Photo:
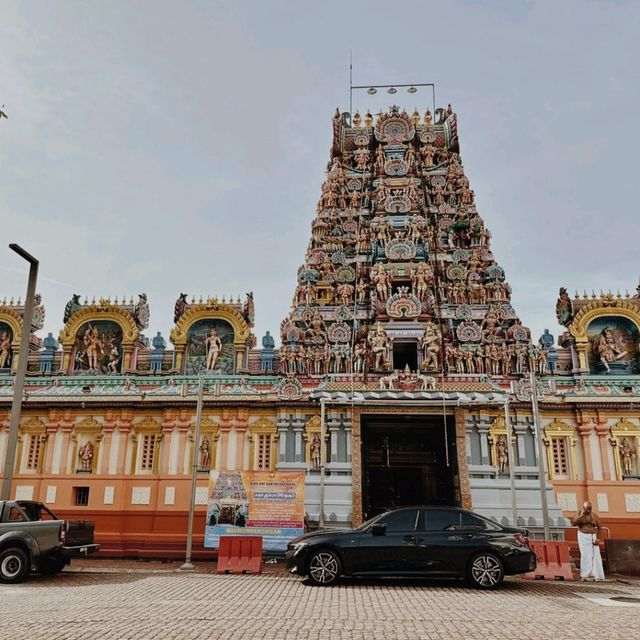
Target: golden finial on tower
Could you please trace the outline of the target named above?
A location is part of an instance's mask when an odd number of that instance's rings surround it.
[[[370,128],[373,126],[373,118],[369,110],[368,110],[366,114],[365,115],[365,127]]]
[[[427,110],[424,115],[424,123],[427,128],[431,126],[432,122],[432,115],[430,111],[431,110]]]
[[[420,115],[417,109],[418,108],[416,108],[413,113],[412,118],[413,123],[415,127],[419,126],[420,124]]]
[[[356,111],[353,118],[353,125],[357,128],[361,128],[362,119],[360,113],[359,115],[359,111]]]

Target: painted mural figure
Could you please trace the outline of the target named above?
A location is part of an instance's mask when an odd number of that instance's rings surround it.
[[[629,476],[633,475],[633,459],[635,456],[635,450],[632,449],[627,439],[623,437],[619,450],[620,459],[624,476]]]
[[[12,356],[12,342],[11,337],[9,331],[5,330],[0,334],[0,369],[8,368],[11,364]]]
[[[627,353],[625,348],[620,339],[613,335],[612,331],[609,327],[605,327],[595,341],[595,350],[597,355],[607,371],[610,371],[609,363],[617,361],[626,357]]]
[[[91,441],[88,441],[79,449],[78,454],[80,460],[82,471],[91,471],[92,462],[94,455],[94,447]]]
[[[206,369],[210,371],[214,370],[221,350],[222,350],[222,343],[216,332],[215,328],[212,328],[205,342],[207,356],[206,365]]]

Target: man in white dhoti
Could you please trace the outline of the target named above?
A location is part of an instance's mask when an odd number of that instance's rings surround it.
[[[599,544],[599,535],[602,527],[599,518],[592,510],[592,504],[587,500],[583,505],[581,512],[576,515],[572,520],[572,524],[579,527],[577,535],[580,552],[580,574],[582,582],[591,579],[598,581],[604,581],[604,573]]]

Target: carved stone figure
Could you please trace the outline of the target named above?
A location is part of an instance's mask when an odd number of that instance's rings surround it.
[[[319,470],[321,466],[322,461],[321,448],[321,441],[319,433],[314,433],[312,440],[310,444],[310,458],[311,466],[312,470]]]
[[[210,462],[211,450],[210,443],[207,436],[205,435],[202,440],[199,449],[199,468],[204,469],[208,469],[210,466]]]
[[[79,294],[73,294],[71,300],[66,304],[64,314],[64,323],[67,323],[75,311],[81,306],[80,302],[80,298]]]
[[[246,297],[243,309],[243,314],[245,319],[250,326],[254,326],[255,314],[253,291],[249,291],[251,292],[246,293]]]
[[[384,389],[393,390],[394,388],[394,383],[400,376],[399,371],[395,370],[387,376],[382,376],[379,381],[379,386],[380,390],[386,390]]]
[[[32,320],[31,322],[32,332],[42,329],[44,325],[45,313],[45,309],[42,303],[42,298],[40,294],[35,294],[34,298],[34,302],[32,314]]]
[[[180,293],[179,297],[175,303],[174,312],[174,323],[177,323],[184,314],[187,309],[188,304],[187,301],[187,293]]]
[[[374,268],[372,272],[372,280],[376,286],[376,291],[380,300],[385,303],[389,297],[391,286],[390,279],[381,263],[380,263],[377,272]]]
[[[561,325],[567,326],[573,321],[573,311],[572,302],[566,288],[562,287],[559,290],[559,296],[556,305],[556,314],[558,321]]]
[[[430,322],[425,325],[425,330],[421,342],[421,346],[423,350],[423,361],[422,368],[429,370],[435,370],[439,369],[439,359],[441,348],[440,344],[441,340],[440,332],[435,324]]]
[[[620,339],[615,336],[609,327],[605,327],[600,334],[594,341],[594,350],[600,361],[604,366],[608,373],[610,370],[609,363],[624,359],[627,355],[626,350]]]
[[[388,359],[389,341],[385,331],[381,324],[379,322],[376,330],[372,335],[371,333],[369,338],[371,346],[371,350],[375,360],[374,366],[377,370],[383,367]]]
[[[222,343],[216,332],[215,328],[212,328],[208,336],[205,341],[206,355],[206,369],[210,371],[214,370],[220,353],[222,349]]]
[[[0,369],[8,368],[11,364],[12,354],[12,341],[10,335],[8,331],[4,330],[0,335]]]
[[[135,306],[133,314],[138,329],[143,330],[149,327],[150,312],[146,293],[141,293]]]
[[[619,447],[619,453],[622,470],[624,476],[629,476],[633,475],[633,459],[635,456],[635,450],[630,445],[627,439],[624,437]]]
[[[508,466],[508,452],[506,440],[502,436],[498,438],[498,439],[495,445],[496,449],[496,460],[498,469],[500,473],[506,473]]]
[[[81,468],[84,471],[91,471],[92,466],[92,462],[94,455],[94,447],[91,441],[87,441],[78,451],[78,456],[80,460]]]

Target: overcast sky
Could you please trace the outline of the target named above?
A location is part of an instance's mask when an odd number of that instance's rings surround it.
[[[64,305],[74,292],[91,297],[148,294],[151,310],[150,337],[160,330],[168,340],[177,293],[226,296],[255,291],[257,341],[268,328],[278,338],[280,321],[288,314],[297,268],[303,259],[328,158],[333,111],[348,109],[348,51],[353,50],[354,84],[435,82],[438,106],[451,102],[458,114],[462,161],[476,195],[477,206],[493,236],[493,251],[513,288],[512,304],[537,338],[546,326],[557,336],[554,307],[559,286],[634,289],[640,276],[638,155],[640,148],[638,119],[640,2],[571,1],[307,2],[22,1],[0,0],[0,103],[10,118],[0,120],[0,297],[25,296],[26,268],[6,245],[18,242],[41,260],[39,287],[47,310],[45,331],[60,332]],[[430,107],[430,94],[399,94],[382,102],[367,102],[363,92],[354,106],[378,108],[395,102],[408,109]]]

